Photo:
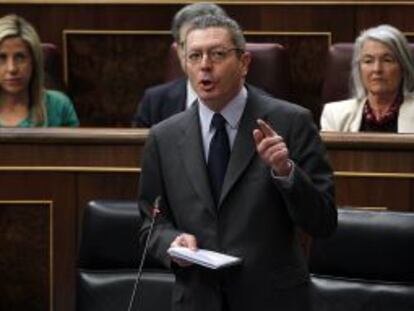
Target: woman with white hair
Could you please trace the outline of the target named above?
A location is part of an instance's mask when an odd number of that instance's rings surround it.
[[[353,54],[351,80],[353,92],[353,98],[346,100],[325,104],[321,117],[321,131],[366,132],[384,132],[405,133],[414,132],[414,61],[405,36],[397,29],[389,25],[381,25],[363,31],[356,40]]]

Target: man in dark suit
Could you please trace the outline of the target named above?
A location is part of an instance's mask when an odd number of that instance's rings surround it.
[[[186,63],[188,77],[197,94],[198,104],[170,118],[151,128],[143,158],[139,194],[140,209],[144,219],[141,238],[145,238],[150,227],[152,216],[151,204],[159,195],[163,199],[149,244],[151,254],[173,270],[176,277],[173,294],[173,311],[238,311],[311,310],[309,278],[306,261],[299,242],[299,227],[313,236],[328,236],[336,229],[337,215],[334,203],[333,177],[317,128],[313,123],[311,113],[302,107],[267,96],[244,84],[251,56],[245,50],[245,40],[238,24],[226,16],[202,16],[193,20],[186,37]],[[212,270],[181,260],[168,257],[167,250],[172,246],[181,246],[196,250],[201,247],[243,258],[240,265],[216,270]],[[219,183],[214,166],[224,169],[224,177]],[[228,163],[219,162],[229,155]]]
[[[138,104],[135,115],[133,116],[132,125],[136,127],[149,127],[169,117],[190,107],[196,98],[196,95],[187,79],[183,77],[172,81],[151,87],[145,91],[142,99]],[[219,6],[213,3],[201,2],[187,5],[175,14],[172,22],[171,31],[174,39],[174,43],[181,66],[185,73],[185,68],[183,60],[184,46],[184,39],[189,24],[191,20],[198,16],[210,14],[211,15],[226,15],[225,11]]]

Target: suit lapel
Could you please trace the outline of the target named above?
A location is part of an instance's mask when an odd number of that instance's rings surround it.
[[[256,148],[253,137],[253,129],[257,128],[256,122],[257,118],[261,117],[259,100],[257,98],[254,92],[249,91],[246,106],[241,119],[237,135],[233,147],[227,170],[223,185],[222,191],[219,204],[220,205],[238,179],[245,170],[256,153]]]
[[[198,109],[195,104],[188,112],[187,119],[183,122],[184,130],[183,134],[179,141],[179,151],[184,164],[185,173],[188,177],[197,194],[201,197],[203,202],[206,202],[206,206],[209,206],[214,213],[215,209],[214,202],[211,192],[208,177],[202,142],[200,126],[199,123]]]
[[[183,134],[179,141],[179,150],[181,158],[183,159],[185,172],[196,192],[202,199],[214,214],[216,209],[209,182],[206,164],[204,157],[204,150],[202,144],[201,132],[199,123],[198,108],[195,106],[188,110],[187,118],[183,122]],[[223,200],[240,177],[256,154],[256,148],[253,137],[253,131],[257,126],[255,121],[265,115],[266,109],[261,107],[260,101],[255,92],[249,90],[246,106],[241,119],[238,131],[233,147],[226,174],[219,203],[219,207]]]

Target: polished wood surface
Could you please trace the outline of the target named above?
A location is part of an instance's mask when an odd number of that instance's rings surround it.
[[[86,171],[90,168],[94,171],[120,171],[137,170],[147,134],[147,129],[93,129],[59,128],[53,129],[35,128],[33,129],[0,129],[0,143],[4,151],[0,153],[0,162],[3,169],[16,169],[21,166],[25,170],[42,170],[46,169],[64,171]]]
[[[0,128],[0,143],[5,143],[14,144],[23,142],[24,143],[48,144],[52,143],[61,144],[86,144],[90,145],[101,144],[112,144],[116,145],[125,144],[143,145],[147,137],[148,129],[111,129],[89,128],[65,128],[62,127],[58,128]]]
[[[323,132],[322,130],[321,135],[325,144],[334,149],[339,149],[362,150],[367,149],[371,150],[386,149],[391,149],[395,148],[398,150],[414,150],[414,135],[412,134],[377,133],[367,132],[344,133],[342,132]]]
[[[52,264],[53,245],[51,228],[52,204],[46,201],[30,201],[10,202],[0,201],[0,240],[1,258],[0,273],[1,277],[0,286],[0,310],[27,310],[29,305],[31,310],[44,311],[51,310],[52,286],[51,264]],[[27,263],[30,258],[30,264]]]
[[[382,174],[386,176],[394,174],[403,176],[407,173],[407,176],[414,175],[414,135],[412,134],[349,133],[328,133],[322,133],[323,139],[328,149],[332,164],[337,174],[364,174],[369,175]]]
[[[414,134],[408,134],[329,133],[321,133],[328,150],[330,160],[335,171],[336,199],[338,205],[355,206],[366,208],[375,209],[414,211],[414,199],[412,195],[414,191]]]

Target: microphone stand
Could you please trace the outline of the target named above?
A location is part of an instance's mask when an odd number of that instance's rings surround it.
[[[148,249],[149,243],[155,223],[156,217],[157,215],[160,211],[159,206],[161,198],[161,196],[159,196],[155,199],[152,213],[151,222],[149,230],[146,238],[143,252],[138,269],[137,275],[134,284],[133,290],[130,297],[129,305],[127,311],[131,311],[133,303],[134,302],[139,283]]]

